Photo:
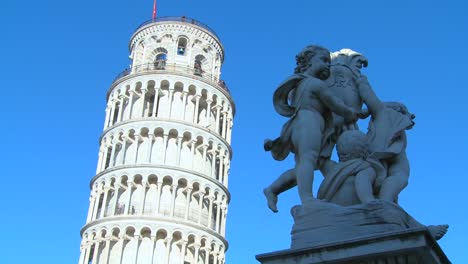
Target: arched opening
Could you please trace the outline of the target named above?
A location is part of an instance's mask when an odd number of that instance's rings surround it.
[[[155,69],[160,70],[164,70],[165,68],[166,63],[167,59],[167,50],[163,48],[160,47],[156,49],[156,57],[155,55],[154,65]]]
[[[187,38],[183,37],[180,37],[178,40],[177,50],[177,54],[182,56],[186,54],[187,44]]]
[[[195,57],[194,66],[194,75],[201,76],[202,76],[204,72],[202,64],[206,61],[206,58],[202,55],[198,55]]]

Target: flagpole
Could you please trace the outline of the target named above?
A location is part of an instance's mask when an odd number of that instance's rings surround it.
[[[156,17],[156,0],[154,0],[153,8],[152,19],[154,21]]]

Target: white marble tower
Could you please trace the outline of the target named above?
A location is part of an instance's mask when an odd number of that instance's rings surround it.
[[[225,83],[219,79],[224,56],[223,47],[216,33],[207,26],[195,20],[184,17],[162,17],[142,24],[131,37],[129,47],[132,65],[114,80],[108,91],[104,130],[100,139],[100,149],[96,175],[90,182],[91,191],[89,211],[85,226],[81,230],[82,240],[79,264],[151,264],[188,264],[224,264],[227,247],[225,236],[227,208],[230,198],[228,190],[228,175],[232,153],[230,148],[232,123],[235,107]]]

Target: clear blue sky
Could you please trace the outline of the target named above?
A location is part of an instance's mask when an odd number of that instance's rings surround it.
[[[272,94],[277,85],[293,71],[295,54],[306,44],[320,44],[334,50],[350,48],[365,54],[369,60],[369,66],[364,72],[382,100],[402,101],[417,115],[416,125],[408,134],[409,140],[408,153],[411,164],[410,184],[400,196],[401,206],[424,224],[450,224],[449,232],[439,243],[454,264],[468,263],[465,240],[468,234],[467,125],[468,7],[465,1],[281,1],[158,0],[158,16],[189,16],[206,23],[216,31],[224,44],[226,56],[222,77],[229,86],[237,106],[233,135],[234,157],[232,161],[230,180],[231,203],[229,207],[227,234],[230,246],[226,256],[229,264],[256,264],[255,254],[289,248],[292,219],[288,209],[299,202],[295,189],[280,196],[279,214],[270,213],[261,191],[285,169],[294,166],[291,158],[284,162],[276,162],[262,148],[264,138],[277,136],[285,119],[276,114],[272,105]],[[89,181],[94,174],[97,161],[98,141],[103,127],[106,92],[114,77],[128,65],[128,40],[137,26],[151,17],[152,1],[92,0],[71,1],[55,0],[36,1],[2,0],[0,15],[1,50],[4,61],[0,65],[1,159],[0,189],[2,237],[0,241],[1,263],[39,263],[58,264],[78,262],[80,239],[79,231],[85,222],[88,207]]]

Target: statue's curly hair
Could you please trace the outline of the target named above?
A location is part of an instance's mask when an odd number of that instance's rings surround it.
[[[306,69],[309,68],[309,60],[315,55],[320,52],[323,52],[330,53],[329,50],[321,46],[315,45],[308,45],[300,52],[296,55],[296,67],[294,71],[296,73],[301,73],[305,72]]]
[[[368,148],[368,143],[366,137],[364,133],[358,130],[349,130],[342,133],[338,139],[336,145],[338,156],[341,163],[348,160],[361,158],[365,158],[369,155]]]

